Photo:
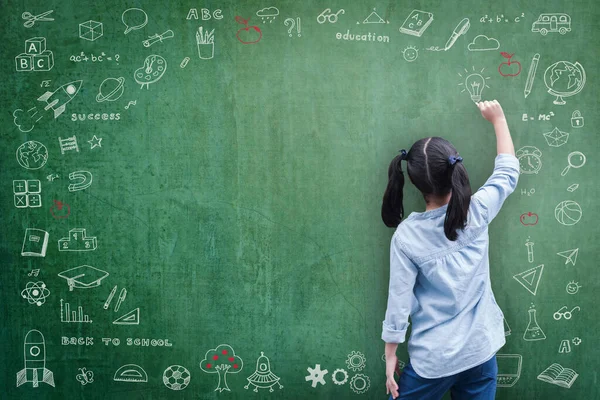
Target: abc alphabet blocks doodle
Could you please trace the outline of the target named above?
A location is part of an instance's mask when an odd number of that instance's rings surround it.
[[[52,51],[46,49],[46,39],[42,37],[34,37],[25,41],[25,52],[15,57],[16,72],[31,71],[49,71],[53,68],[54,64],[53,54]]]

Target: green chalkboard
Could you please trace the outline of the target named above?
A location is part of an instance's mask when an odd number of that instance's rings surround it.
[[[390,231],[379,219],[389,160],[421,137],[436,135],[451,139],[463,157],[475,191],[490,175],[496,150],[492,127],[480,117],[474,99],[498,99],[504,107],[523,168],[518,187],[490,228],[490,260],[493,289],[506,318],[506,344],[499,354],[498,399],[590,399],[599,397],[596,301],[598,245],[598,110],[599,8],[593,0],[571,2],[461,1],[384,2],[304,1],[66,1],[58,2],[2,2],[0,194],[3,216],[0,231],[0,268],[2,368],[0,384],[5,399],[78,399],[281,398],[290,399],[385,398],[384,344],[379,337],[387,300]],[[414,188],[406,186],[406,212],[423,210],[423,201]],[[556,380],[546,378],[553,363],[568,370]],[[399,359],[407,363],[406,345],[399,346]]]

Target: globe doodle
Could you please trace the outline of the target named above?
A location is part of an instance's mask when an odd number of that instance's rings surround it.
[[[165,386],[172,390],[181,390],[185,389],[188,385],[190,381],[191,377],[190,373],[188,369],[182,366],[178,365],[172,365],[165,370],[163,374],[163,382]]]
[[[46,299],[50,294],[50,291],[46,287],[45,283],[41,281],[36,282],[28,282],[25,289],[22,290],[21,295],[24,298],[28,300],[29,304],[35,304],[39,306],[45,303]]]
[[[567,103],[562,98],[572,96],[580,92],[584,87],[586,80],[586,74],[582,65],[577,62],[574,64],[567,61],[559,61],[549,66],[546,70],[544,76],[544,81],[549,93],[555,96],[554,104],[563,105]]]
[[[108,78],[104,80],[101,84],[99,88],[99,93],[97,94],[96,101],[98,102],[111,101],[115,101],[119,99],[122,95],[124,91],[124,80],[123,76],[118,78]]]
[[[16,157],[19,164],[24,168],[32,170],[42,168],[46,164],[48,157],[48,151],[45,145],[39,142],[31,140],[33,141],[28,141],[19,146],[16,152]]]
[[[575,202],[570,200],[560,202],[555,209],[555,217],[558,222],[564,225],[568,226],[577,224],[580,220],[582,216],[582,210],[579,204]]]

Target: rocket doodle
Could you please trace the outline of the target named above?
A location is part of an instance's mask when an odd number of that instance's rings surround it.
[[[45,367],[45,340],[43,334],[39,331],[34,329],[29,331],[25,337],[24,344],[24,367],[26,367],[17,373],[17,379],[16,386],[18,387],[27,382],[32,382],[34,387],[38,387],[40,381],[53,387],[55,386],[53,373]]]

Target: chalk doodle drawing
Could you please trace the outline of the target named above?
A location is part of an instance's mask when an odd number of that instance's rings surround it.
[[[92,323],[92,321],[87,314],[84,314],[82,306],[78,306],[77,310],[71,310],[70,303],[65,303],[63,299],[60,299],[61,322],[66,323]]]
[[[486,87],[489,88],[486,81],[491,77],[485,77],[485,78],[481,75],[485,68],[484,68],[478,73],[476,72],[474,67],[472,67],[472,72],[464,69],[466,76],[463,83],[463,80],[457,85],[465,87],[460,91],[462,92],[468,91],[469,94],[472,101],[476,103],[481,101],[483,91]],[[463,76],[461,73],[457,73],[462,80]]]
[[[182,366],[178,365],[170,365],[163,373],[163,382],[166,387],[172,390],[177,391],[185,389],[189,384],[191,379],[191,375],[188,369]]]
[[[569,137],[569,133],[561,131],[556,127],[551,131],[543,134],[543,135],[548,145],[552,147],[558,147],[562,146],[567,143]]]
[[[532,304],[528,311],[529,317],[529,321],[526,329],[524,333],[523,339],[526,341],[536,341],[545,340],[546,336],[539,325],[536,318],[536,310],[534,305]]]
[[[137,308],[135,309],[130,311],[113,321],[113,324],[120,325],[139,325],[140,321],[140,310],[141,309]]]
[[[547,68],[544,74],[544,82],[548,90],[549,94],[556,96],[552,104],[563,105],[566,103],[563,97],[569,97],[578,93],[584,88],[586,80],[586,74],[582,65],[577,62],[573,63],[566,61],[558,61]]]
[[[328,23],[334,24],[337,22],[339,13],[344,14],[345,14],[345,10],[344,9],[340,9],[335,13],[334,14],[330,8],[327,8],[317,16],[317,21],[319,24],[323,24],[326,22],[330,22]]]
[[[124,84],[125,80],[124,77],[114,78],[109,77],[109,78],[104,79],[99,88],[98,93],[96,97],[96,101],[100,103],[107,101],[112,102],[120,99],[124,92]]]
[[[122,288],[120,292],[119,296],[115,305],[114,311],[117,312],[125,299],[127,295],[127,292],[126,288]]]
[[[364,19],[362,23],[365,24],[389,24],[389,21],[384,20],[376,11],[376,8],[373,8],[373,11]],[[361,24],[358,21],[357,24]]]
[[[507,336],[511,335],[512,332],[510,327],[506,319],[507,318],[503,318],[504,330],[504,335]]]
[[[35,22],[39,21],[41,22],[54,21],[54,18],[49,17],[47,16],[53,12],[53,10],[51,10],[38,15],[33,15],[33,14],[29,12],[25,12],[21,15],[22,19],[26,20],[23,25],[27,28],[30,28],[34,26]]]
[[[255,44],[259,42],[262,37],[262,33],[261,29],[257,26],[252,25],[248,26],[250,18],[245,19],[236,15],[235,20],[238,24],[244,25],[244,28],[240,28],[236,33],[236,37],[241,43],[246,44]]]
[[[143,383],[148,381],[147,373],[143,368],[136,364],[127,364],[120,367],[115,373],[113,379],[114,381],[129,382]]]
[[[520,62],[513,60],[514,53],[510,54],[506,52],[501,52],[502,57],[508,60],[499,64],[498,71],[502,77],[513,77],[519,75],[521,71],[522,67]]]
[[[16,388],[24,384],[31,381],[33,388],[38,388],[40,382],[45,383],[53,387],[55,386],[53,374],[46,366],[45,339],[43,334],[39,330],[31,329],[26,335],[24,341],[24,369],[20,370],[16,375]]]
[[[87,371],[85,367],[77,369],[81,372],[80,373],[76,375],[76,380],[83,386],[90,383],[94,382],[94,373],[91,371]]]
[[[212,12],[212,17],[210,10],[206,8],[201,8],[201,19],[204,21],[212,19],[219,20],[223,19],[222,11],[221,9],[217,9]],[[199,20],[198,11],[196,8],[190,8],[186,18],[188,20],[194,19]]]
[[[136,105],[137,104],[137,100],[132,100],[134,101],[129,101],[127,105],[124,107],[126,110],[130,108],[132,105]]]
[[[88,289],[100,286],[103,279],[110,275],[108,272],[99,269],[88,265],[82,265],[77,267],[66,270],[58,274],[58,276],[65,279],[69,287],[69,291],[73,291],[74,288],[83,289]]]
[[[399,29],[400,32],[410,35],[421,37],[424,32],[429,26],[433,20],[433,13],[428,12],[415,9],[411,12],[402,25]]]
[[[43,305],[50,294],[50,292],[43,281],[39,281],[37,282],[28,282],[25,288],[21,292],[21,297],[27,300],[29,304],[35,304],[39,306]]]
[[[65,155],[65,152],[69,151],[73,151],[79,152],[78,144],[77,143],[77,139],[75,135],[71,136],[73,137],[70,137],[63,139],[60,137],[58,137],[61,154]]]
[[[31,140],[20,145],[17,149],[16,154],[16,158],[20,166],[29,170],[34,170],[42,168],[46,163],[48,159],[48,151],[45,145],[37,141]]]
[[[563,387],[569,389],[575,381],[579,375],[572,369],[562,367],[560,364],[554,363],[537,376],[537,379],[542,381]]]
[[[567,226],[571,226],[577,224],[580,220],[582,216],[582,210],[580,206],[577,202],[570,200],[560,202],[555,209],[555,217],[558,222],[563,225]]]
[[[573,307],[570,311],[563,311],[568,308],[566,307],[568,306],[563,306],[553,314],[553,318],[558,321],[562,319],[563,318],[566,320],[571,320],[573,311],[581,311],[581,308],[578,306]]]
[[[370,386],[370,378],[367,376],[363,374],[360,373],[355,375],[351,378],[350,384],[350,388],[357,394],[361,394],[364,393],[369,390]]]
[[[49,236],[48,232],[40,229],[32,228],[27,228],[25,234],[21,252],[21,256],[26,256],[45,257],[48,243]]]
[[[288,36],[292,38],[292,31],[296,28],[298,38],[299,37],[301,37],[301,20],[299,16],[295,21],[293,18],[286,18],[284,22],[285,27],[289,26],[288,32]]]
[[[226,379],[228,373],[239,373],[243,367],[243,361],[240,357],[235,355],[235,352],[232,347],[226,344],[221,344],[215,348],[207,351],[204,358],[200,363],[200,368],[207,373],[217,373],[219,377],[218,387],[214,390],[221,392],[225,390],[230,391]]]
[[[536,21],[532,25],[531,32],[539,32],[542,36],[546,36],[549,33],[553,32],[557,32],[563,35],[571,31],[571,18],[568,14],[560,13],[545,13],[540,15]]]
[[[575,110],[572,114],[571,121],[571,126],[574,128],[580,128],[584,126],[584,119],[579,110]]]
[[[334,370],[331,377],[332,378],[332,382],[337,385],[343,385],[348,382],[349,375],[348,374],[346,370],[338,368],[338,369]],[[338,374],[342,376],[342,379],[338,378]]]
[[[576,337],[572,339],[572,343],[576,346],[579,346],[580,345],[582,341],[579,337]]]
[[[540,55],[539,53],[535,53],[533,57],[530,66],[524,90],[524,96],[526,99],[531,92],[537,69],[538,63],[539,63]]]
[[[206,30],[205,32],[201,25],[196,33],[196,42],[198,50],[198,54],[200,59],[206,59],[206,60],[214,58],[214,29],[210,31]]]
[[[544,267],[544,263],[538,266],[517,274],[512,277],[532,294],[536,296],[537,290],[543,273]]]
[[[576,265],[576,264],[579,248],[575,248],[577,249],[564,250],[566,251],[558,252],[557,255],[558,255],[564,258],[565,258],[565,265],[569,264],[569,263],[574,266]]]
[[[94,41],[103,36],[103,25],[101,22],[90,20],[79,24],[79,38],[90,41]]]
[[[571,348],[569,340],[562,340],[560,346],[559,344],[559,348],[558,353],[569,353],[571,352]]]
[[[25,53],[22,53],[15,57],[16,72],[33,71],[50,71],[54,65],[54,60],[52,51],[46,49],[46,39],[43,37],[34,37],[25,41]]]
[[[109,294],[103,306],[103,307],[105,310],[109,308],[110,304],[111,303],[113,298],[116,293],[117,287],[117,285],[115,285]]]
[[[575,168],[577,169],[582,167],[586,162],[586,157],[582,152],[576,151],[575,152],[571,152],[568,156],[568,164],[563,170],[561,173],[561,176],[565,176],[571,168]]]
[[[353,370],[354,371],[360,371],[364,369],[366,365],[366,358],[364,354],[358,351],[352,351],[347,357],[346,362],[346,366],[347,364],[348,368]]]
[[[498,50],[500,46],[499,41],[494,38],[490,38],[485,35],[477,35],[473,40],[467,47],[469,51],[485,51]]]
[[[529,263],[533,263],[534,261],[534,255],[533,250],[534,242],[531,242],[529,237],[528,237],[526,242],[525,245],[527,249],[528,261]]]
[[[68,191],[73,192],[86,189],[86,188],[90,187],[93,181],[93,175],[88,171],[82,170],[77,171],[69,173],[69,181],[78,181],[68,185]]]
[[[129,8],[122,13],[122,21],[126,28],[123,34],[127,34],[133,30],[137,30],[145,27],[148,21],[148,17],[145,11],[141,9],[137,8]]]
[[[160,34],[157,33],[153,35],[148,37],[148,39],[147,39],[142,42],[143,46],[147,48],[158,42],[162,42],[167,39],[172,38],[174,37],[174,33],[172,30],[168,30]]]
[[[542,166],[542,161],[541,159],[542,153],[537,147],[533,146],[524,146],[517,150],[516,155],[519,161],[521,174],[537,174],[540,170]]]
[[[521,376],[522,355],[518,354],[496,354],[498,368],[497,381],[497,387],[511,387],[515,385]]]
[[[579,289],[582,287],[578,282],[572,281],[566,285],[566,292],[571,295],[578,293]]]
[[[571,185],[567,188],[567,191],[572,192],[576,191],[579,187],[579,184],[577,183],[575,183]]]
[[[141,84],[141,90],[145,85],[148,90],[150,84],[154,83],[161,79],[166,71],[167,67],[167,63],[165,59],[158,55],[151,55],[146,58],[144,62],[144,66],[137,69],[134,73],[134,77],[137,83]]]
[[[414,62],[418,57],[418,50],[416,47],[412,46],[408,46],[402,51],[404,59],[409,62]]]
[[[185,57],[180,64],[180,68],[182,68],[182,69],[186,67],[190,60],[190,57]]]
[[[55,179],[59,179],[61,177],[57,174],[50,174],[46,177],[49,182],[53,182]]]
[[[273,7],[266,7],[257,11],[256,15],[262,19],[262,23],[264,23],[267,21],[271,24],[279,14],[279,10],[277,7],[271,6]]]
[[[69,231],[69,236],[62,238],[58,240],[58,247],[59,251],[74,251],[78,252],[85,251],[92,251],[97,249],[97,238],[93,237],[87,236],[85,228],[74,228]]]
[[[78,63],[83,62],[87,62],[89,61],[93,63],[102,63],[106,61],[114,61],[118,64],[119,63],[120,55],[116,54],[113,56],[107,56],[105,52],[101,52],[101,54],[96,56],[93,52],[89,56],[85,52],[81,51],[79,55],[71,55],[69,58],[70,61]]]
[[[26,275],[30,277],[32,276],[37,277],[39,275],[40,269],[33,269]]]
[[[307,370],[309,373],[309,375],[304,377],[306,381],[312,381],[311,386],[314,388],[316,388],[318,384],[324,385],[327,383],[324,379],[325,375],[328,373],[328,369],[321,370],[320,364],[316,364],[314,368],[308,367]]]
[[[93,149],[97,147],[102,147],[101,144],[102,138],[99,138],[95,135],[93,135],[93,138],[87,141],[91,145],[91,149]]]
[[[424,49],[431,51],[447,51],[452,48],[455,43],[460,36],[465,35],[468,31],[470,27],[470,23],[469,18],[465,18],[459,22],[459,23],[455,28],[443,48],[441,48],[438,46],[434,46]]]
[[[41,195],[41,181],[33,179],[31,180],[13,180],[14,205],[18,208],[37,208],[42,206]]]
[[[247,378],[248,384],[243,387],[247,390],[251,385],[254,386],[253,392],[258,392],[258,389],[269,389],[269,393],[274,391],[273,386],[277,384],[281,390],[283,387],[280,383],[280,378],[272,372],[269,358],[264,355],[264,352],[261,351],[261,355],[257,359],[255,372]]]

